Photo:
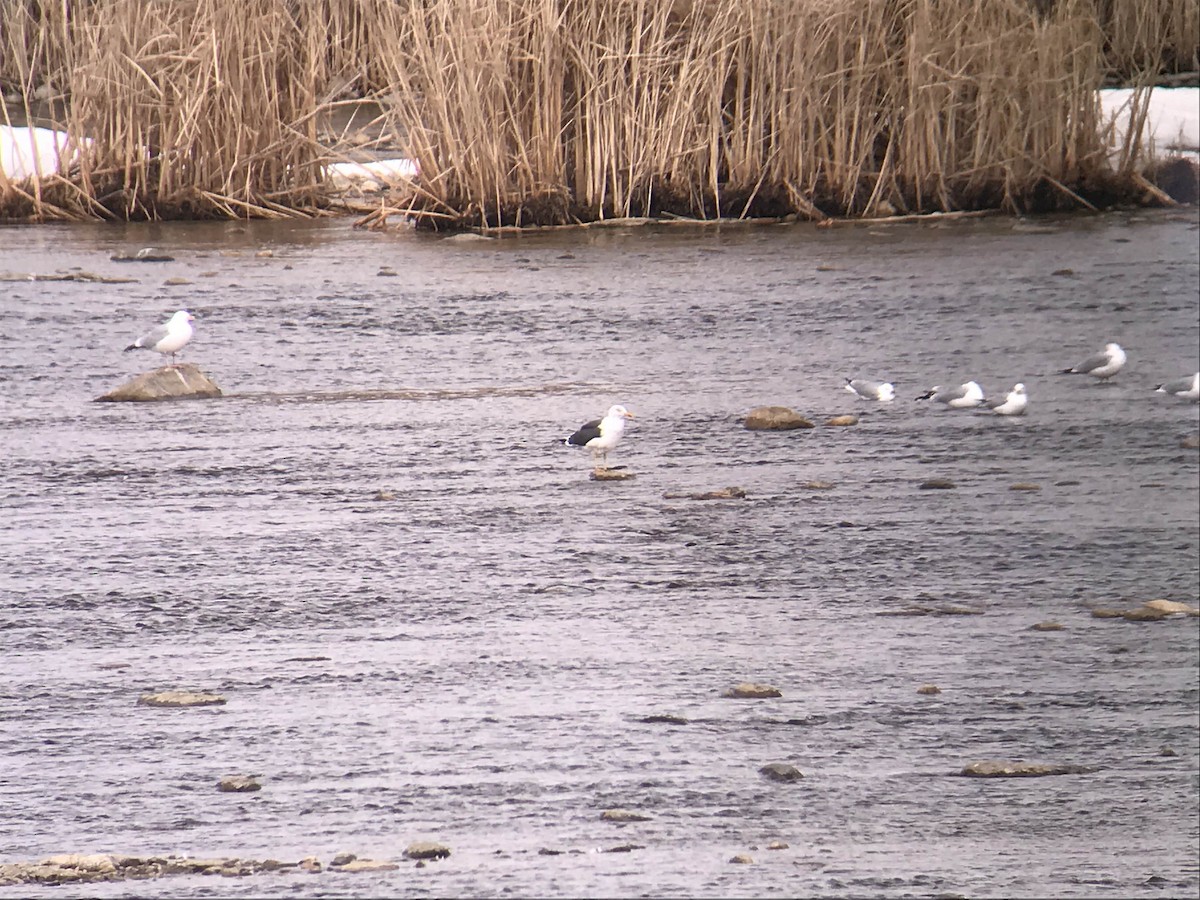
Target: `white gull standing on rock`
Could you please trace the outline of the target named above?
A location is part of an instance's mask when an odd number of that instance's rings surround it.
[[[564,440],[566,444],[588,448],[592,451],[593,459],[602,459],[607,466],[607,453],[617,445],[625,428],[625,420],[635,416],[622,405],[617,404],[610,407],[603,418],[589,421]]]
[[[137,339],[125,348],[125,352],[141,349],[151,350],[165,355],[169,354],[174,362],[175,354],[185,346],[192,338],[194,316],[185,310],[178,310],[166,323],[155,328]]]
[[[1171,395],[1178,398],[1195,400],[1200,399],[1200,371],[1190,376],[1186,376],[1168,381],[1156,386],[1155,391]]]
[[[846,379],[845,389],[863,399],[885,402],[893,400],[895,396],[893,383],[861,379]]]
[[[1018,382],[1002,399],[985,399],[983,405],[994,414],[1005,416],[1015,416],[1024,414],[1027,404],[1027,395],[1025,385]]]
[[[1091,355],[1075,366],[1061,370],[1061,374],[1085,374],[1104,381],[1116,375],[1123,367],[1127,358],[1126,354],[1119,344],[1111,342],[1106,344],[1103,350]]]
[[[945,404],[953,408],[972,408],[981,405],[984,400],[984,393],[980,385],[974,381],[969,381],[956,387],[945,388],[939,385],[932,388],[924,394],[915,399],[920,400],[931,399],[935,402]]]

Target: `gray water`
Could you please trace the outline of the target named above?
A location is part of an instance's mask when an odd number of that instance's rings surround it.
[[[453,849],[446,861],[381,873],[178,878],[69,888],[81,896],[463,896],[1194,897],[1200,887],[1200,619],[1177,617],[1149,624],[1091,617],[1093,607],[1129,609],[1155,597],[1196,603],[1200,587],[1200,495],[1196,405],[1154,393],[1156,383],[1200,369],[1200,236],[1194,211],[1020,222],[1001,219],[887,227],[626,228],[466,241],[333,222],[0,228],[0,274],[92,273],[132,283],[0,280],[0,863],[70,851],[328,860],[339,851],[398,862],[409,842],[436,839]],[[179,307],[196,315],[196,339],[182,352],[223,386],[225,399],[140,405],[91,401],[160,359],[121,348]],[[593,482],[588,454],[560,440],[617,401],[637,414],[611,460],[636,478]],[[1031,397],[1027,416],[1011,420],[914,402],[928,387],[971,379],[997,395],[1023,380]],[[1097,766],[1092,774],[1016,779],[955,778],[965,763],[991,758]],[[1057,374],[1113,339],[1131,360],[1111,384]],[[811,431],[750,432],[741,419],[757,405],[788,405],[818,423]],[[141,693],[169,688],[220,692],[226,706],[178,711],[136,706]],[[843,390],[845,377],[890,378],[899,396],[890,406],[863,402]],[[772,684],[782,699],[730,700],[721,693],[741,680]],[[258,794],[218,793],[219,777],[260,774]],[[778,785],[757,772],[771,761],[796,765],[805,779]],[[118,263],[109,256],[150,245],[175,262]],[[704,501],[663,496],[741,486],[744,500]],[[631,808],[652,818],[624,826],[599,819],[605,809]],[[62,896],[56,889],[20,885],[0,896]],[[853,428],[822,425],[840,412],[861,417]],[[952,480],[954,490],[920,490],[932,477]]]

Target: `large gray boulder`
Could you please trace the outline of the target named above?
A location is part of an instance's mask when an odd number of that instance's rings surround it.
[[[140,402],[179,399],[210,398],[223,396],[221,389],[195,365],[190,363],[180,363],[161,367],[138,376],[95,400],[102,402]]]

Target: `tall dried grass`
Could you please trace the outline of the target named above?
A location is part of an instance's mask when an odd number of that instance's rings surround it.
[[[1101,62],[1101,35],[1088,0],[1066,0],[1042,16],[1024,0],[978,0],[949,4],[931,0],[752,0],[745,2],[610,0],[561,5],[550,0],[428,0],[397,52],[395,71],[411,73],[397,100],[400,117],[412,123],[413,149],[429,179],[408,201],[410,210],[488,225],[677,213],[703,217],[797,213],[815,217],[1001,206],[1010,210],[1081,201],[1073,186],[1103,168],[1095,94]]]
[[[0,179],[0,213],[19,211],[37,217],[261,216],[317,212],[329,199],[318,122],[349,93],[375,98],[407,133],[407,154],[420,161],[421,182],[391,202],[428,225],[524,225],[665,214],[702,218],[795,214],[813,217],[1002,207],[1011,210],[1082,204],[1101,182],[1111,186],[1094,93],[1108,67],[1118,63],[1145,75],[1196,53],[1195,0],[666,0],[198,0],[117,0],[77,4],[0,0],[0,85],[18,92],[23,117],[35,117],[34,91],[48,83],[62,89],[64,104],[50,107],[48,123],[71,133],[81,154],[72,173],[25,187]]]
[[[272,0],[239,0],[236,5],[225,0],[111,0],[71,7],[69,16],[60,14],[68,5],[28,7],[27,22],[42,14],[39,42],[30,47],[30,64],[18,72],[23,88],[29,88],[40,68],[40,83],[61,86],[65,104],[50,109],[48,124],[71,134],[79,159],[69,175],[33,184],[35,212],[44,215],[109,215],[127,218],[290,215],[299,210],[315,209],[322,200],[320,154],[314,116],[326,67],[314,63],[328,51],[325,41],[313,42],[314,28],[305,34],[285,4]],[[0,201],[5,190],[20,193],[20,186],[0,184]],[[34,104],[25,101],[25,116],[35,120]]]
[[[1197,72],[1200,68],[1200,5],[1193,0],[1093,0],[1096,6],[1097,21],[1105,36],[1105,67],[1115,80],[1153,82],[1158,76]]]

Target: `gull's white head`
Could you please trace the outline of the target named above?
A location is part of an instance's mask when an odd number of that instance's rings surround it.
[[[610,407],[606,415],[607,418],[621,419],[628,418],[635,418],[634,414],[630,413],[623,405],[617,404]]]
[[[1013,388],[1011,392],[1012,394],[1021,395],[1025,395],[1026,391],[1026,386],[1022,383],[1017,383]]]
[[[894,385],[890,383],[884,383],[880,385],[878,392],[878,399],[881,401],[892,401],[895,397]]]

